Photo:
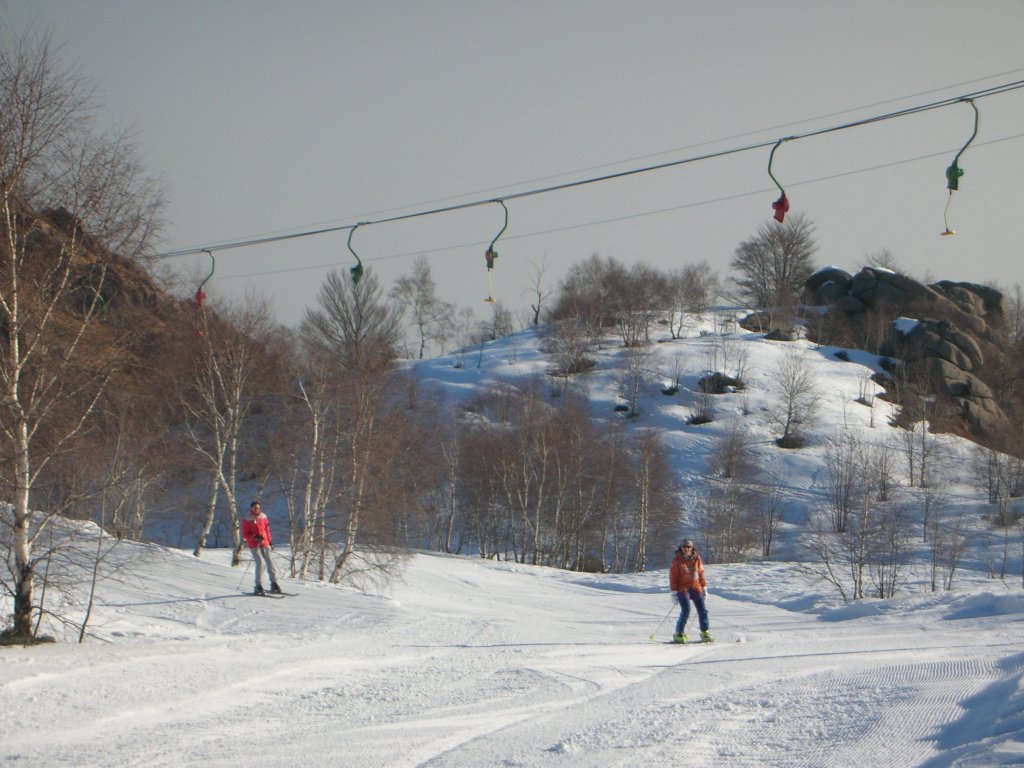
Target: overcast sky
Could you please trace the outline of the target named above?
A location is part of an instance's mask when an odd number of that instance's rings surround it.
[[[917,0],[902,2],[667,2],[428,0],[397,2],[225,0],[0,0],[0,15],[16,31],[33,20],[48,29],[64,60],[98,83],[97,98],[111,126],[134,128],[147,168],[165,184],[169,204],[160,252],[371,221],[745,147],[1024,80],[1024,2]],[[773,168],[793,207],[817,224],[818,263],[857,270],[870,255],[887,248],[904,270],[921,278],[1024,283],[1021,219],[1024,212],[1024,93],[1023,89],[976,100],[980,115],[978,136],[959,160],[965,172],[948,212],[957,237],[940,237],[948,195],[944,171],[973,131],[974,113],[966,103],[871,125],[787,142],[776,151]],[[768,175],[768,147],[509,201],[509,227],[499,241],[490,292],[514,311],[525,307],[538,269],[552,288],[568,267],[595,253],[667,269],[704,259],[725,276],[735,247],[771,219],[778,190]],[[428,258],[442,297],[483,317],[489,312],[485,248],[504,223],[501,206],[491,203],[453,212],[361,227],[352,238],[356,251],[387,288],[422,254]],[[250,290],[269,298],[282,322],[296,323],[315,299],[328,270],[353,266],[344,231],[245,248],[218,250],[208,302],[238,300]],[[167,258],[182,275],[206,272],[209,256]]]

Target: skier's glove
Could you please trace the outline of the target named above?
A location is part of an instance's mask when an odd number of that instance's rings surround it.
[[[256,536],[254,539],[256,546],[261,546],[263,541],[263,540],[262,536]]]
[[[702,597],[705,598],[707,597],[707,590],[705,589],[703,590],[702,591]]]

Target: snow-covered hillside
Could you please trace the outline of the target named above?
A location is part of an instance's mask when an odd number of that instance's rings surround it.
[[[992,766],[1024,763],[1024,601],[1018,586],[967,575],[955,594],[914,593],[892,600],[824,609],[828,598],[792,564],[711,565],[709,603],[715,644],[670,645],[671,611],[663,571],[627,576],[591,575],[427,553],[412,555],[402,579],[377,596],[333,586],[284,580],[293,597],[277,599],[240,595],[252,578],[215,551],[196,561],[188,552],[127,544],[116,549],[116,558],[133,561],[131,572],[101,584],[88,643],[0,649],[0,765],[29,767],[336,766],[384,767],[613,766]]]
[[[894,475],[893,502],[911,510],[921,505],[920,490],[907,482],[906,431],[889,424],[899,409],[877,396],[885,391],[870,378],[883,370],[879,357],[859,350],[820,346],[803,340],[788,342],[766,340],[763,334],[744,331],[735,320],[743,313],[726,310],[689,322],[685,339],[669,339],[667,333],[642,351],[641,380],[634,416],[615,410],[631,404],[632,384],[627,373],[632,353],[613,338],[589,353],[595,368],[570,379],[568,387],[585,393],[597,418],[623,420],[630,429],[655,428],[664,437],[670,453],[668,461],[682,488],[684,510],[679,535],[693,535],[694,511],[705,488],[710,457],[726,434],[739,427],[764,478],[780,485],[784,523],[772,550],[772,559],[801,560],[808,554],[799,544],[809,510],[822,510],[826,503],[828,480],[825,464],[829,447],[843,433],[889,454]],[[558,363],[539,331],[531,329],[470,351],[409,364],[422,386],[434,386],[456,403],[487,389],[539,380],[556,392],[567,385],[563,377],[551,377]],[[992,512],[973,472],[975,445],[964,439],[947,435],[928,435],[932,475],[942,481],[942,504],[948,515],[964,514],[978,523],[969,559],[978,568],[1001,559],[1002,536],[988,536],[982,517]],[[816,381],[813,416],[802,428],[806,443],[798,450],[779,449],[774,442],[781,435],[774,418],[780,408],[777,370],[781,362],[794,356]],[[713,396],[714,420],[696,426],[686,423],[701,404],[699,380],[711,370],[742,377],[747,386],[741,391]],[[662,565],[676,542],[668,542],[647,561]],[[667,395],[675,383],[679,391]]]

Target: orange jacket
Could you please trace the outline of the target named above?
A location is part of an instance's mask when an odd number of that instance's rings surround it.
[[[692,589],[706,590],[706,579],[703,564],[700,556],[694,551],[692,556],[684,559],[681,550],[677,550],[673,559],[669,572],[670,590],[675,591],[684,591]]]

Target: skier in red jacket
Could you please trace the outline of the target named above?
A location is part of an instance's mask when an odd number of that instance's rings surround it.
[[[250,506],[250,518],[242,521],[242,534],[252,553],[255,564],[255,594],[265,594],[262,584],[263,567],[265,562],[270,578],[270,592],[281,593],[277,580],[276,572],[271,555],[272,539],[268,518],[263,514],[259,502],[253,501]]]
[[[706,642],[712,641],[709,631],[709,619],[704,600],[706,596],[707,584],[702,560],[695,548],[692,540],[686,539],[680,545],[676,552],[670,567],[669,578],[673,601],[678,603],[681,609],[673,640],[678,643],[684,643],[688,640],[684,632],[690,610],[690,600],[694,603],[698,615],[701,641]]]

